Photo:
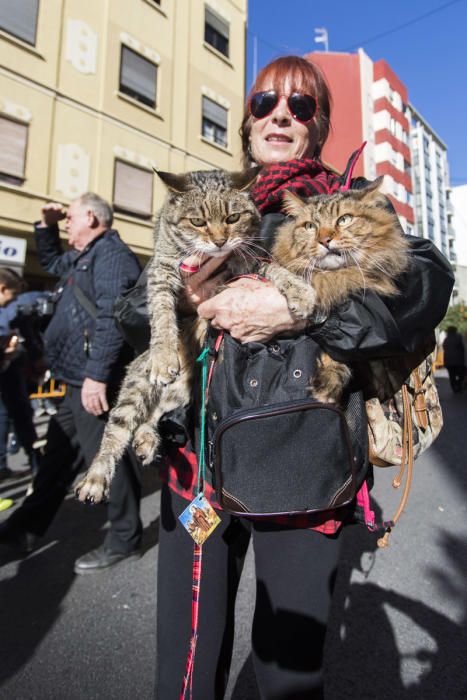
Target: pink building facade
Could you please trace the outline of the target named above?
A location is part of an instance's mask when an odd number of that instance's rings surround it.
[[[330,136],[322,155],[324,160],[340,171],[344,169],[349,155],[365,140],[367,145],[354,172],[357,176],[362,175],[371,180],[384,174],[383,191],[389,196],[399,216],[402,226],[407,233],[413,233],[414,219],[411,171],[410,136],[410,124],[406,114],[409,99],[407,89],[385,60],[374,62],[361,49],[355,54],[324,52],[313,52],[305,56],[322,68],[331,90],[333,101]]]

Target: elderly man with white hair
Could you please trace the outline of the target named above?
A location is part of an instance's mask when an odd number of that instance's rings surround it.
[[[45,332],[44,339],[46,356],[54,377],[66,383],[66,395],[49,424],[46,444],[38,473],[34,481],[34,491],[0,528],[0,543],[29,550],[35,538],[44,534],[62,502],[82,460],[89,466],[99,447],[108,411],[132,352],[125,344],[114,322],[113,307],[116,298],[135,283],[140,273],[139,261],[112,226],[113,213],[110,205],[96,193],[86,193],[71,203],[67,210],[60,203],[49,203],[42,206],[41,220],[34,225],[39,262],[47,272],[60,278],[56,291],[56,305],[54,314]],[[93,573],[128,558],[140,556],[141,522],[139,517],[140,477],[137,460],[128,453],[123,458],[112,486],[108,507],[109,529],[102,545],[75,562],[75,572],[79,574]],[[64,219],[70,250],[64,251],[60,242],[58,222]]]

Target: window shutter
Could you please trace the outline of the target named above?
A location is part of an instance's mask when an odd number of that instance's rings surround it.
[[[6,0],[0,0],[0,28],[30,44],[35,45],[38,8],[39,0],[14,0],[13,2]]]
[[[153,182],[153,173],[120,161],[115,161],[114,188],[114,205],[118,208],[128,211],[148,216],[152,216]]]
[[[226,21],[222,19],[212,10],[206,6],[205,9],[205,22],[208,24],[216,31],[228,40],[229,38],[229,25]]]
[[[125,46],[122,46],[121,67],[121,84],[143,97],[155,106],[156,104],[156,91],[157,69],[156,65],[144,58]]]
[[[26,148],[28,128],[26,125],[18,123],[6,118],[0,117],[0,172],[19,178],[24,178]]]
[[[227,110],[208,98],[203,96],[203,102],[202,106],[203,112],[203,117],[204,117],[222,128],[227,129]]]

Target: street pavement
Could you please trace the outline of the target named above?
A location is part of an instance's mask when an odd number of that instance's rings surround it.
[[[439,372],[438,379],[446,425],[436,444],[415,463],[414,484],[407,509],[393,533],[389,549],[377,550],[376,537],[357,525],[344,532],[341,564],[338,571],[326,653],[326,700],[459,700],[467,698],[467,394],[452,395],[444,371]],[[73,560],[101,543],[106,525],[104,507],[85,507],[70,494],[47,534],[30,556],[18,559],[0,547],[0,700],[148,700],[154,697],[156,566],[159,508],[159,484],[155,470],[147,469],[144,475],[144,495],[142,505],[144,555],[140,561],[125,562],[94,576],[76,576],[73,572]],[[240,587],[236,614],[237,635],[227,700],[259,700],[249,653],[249,642],[254,592],[253,554],[250,550]],[[380,517],[388,518],[396,508],[400,495],[391,488],[392,469],[378,469],[375,474],[374,505]],[[0,486],[0,496],[10,496],[20,504],[29,482],[27,475]],[[20,469],[25,459],[20,455],[10,459],[11,468]],[[0,514],[2,522],[11,510]]]

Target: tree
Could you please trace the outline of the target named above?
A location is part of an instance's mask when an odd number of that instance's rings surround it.
[[[456,326],[459,332],[463,335],[467,335],[467,309],[463,302],[449,307],[446,315],[440,325],[441,330],[446,330],[450,326]]]

